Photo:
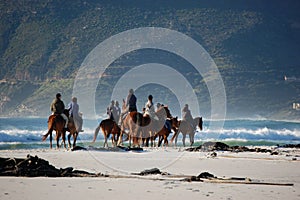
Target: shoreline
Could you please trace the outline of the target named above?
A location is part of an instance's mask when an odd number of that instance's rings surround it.
[[[0,150],[0,157],[7,157],[24,158],[29,154],[44,159],[57,168],[63,168],[72,167],[77,170],[84,170],[88,172],[113,175],[117,178],[99,177],[69,178],[61,177],[57,178],[39,177],[32,178],[24,177],[0,177],[0,198],[4,200],[9,199],[51,199],[55,198],[90,199],[106,199],[111,198],[134,199],[138,198],[149,199],[158,198],[171,199],[192,198],[223,199],[255,199],[300,199],[300,174],[299,170],[300,164],[300,150],[291,148],[280,149],[280,155],[271,155],[267,153],[245,152],[233,153],[235,152],[216,151],[217,155],[212,157],[210,152],[190,152],[182,151],[183,148],[148,148],[139,153],[135,152],[85,151],[74,151],[42,149],[20,150]],[[198,175],[202,172],[208,172],[218,177],[240,177],[249,178],[254,181],[285,184],[293,182],[294,186],[259,185],[200,182],[185,182],[174,180],[159,180],[160,175],[151,175],[142,179],[122,178],[117,177],[139,172],[156,167],[161,171],[176,175]]]

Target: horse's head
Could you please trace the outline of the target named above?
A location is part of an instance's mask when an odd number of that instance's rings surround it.
[[[198,126],[201,131],[203,128],[203,122],[202,117],[196,117],[194,121],[195,121],[196,126]]]
[[[175,118],[171,118],[172,126],[173,127],[177,129],[179,128],[179,123],[177,115]]]

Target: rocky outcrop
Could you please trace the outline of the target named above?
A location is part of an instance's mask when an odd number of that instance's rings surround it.
[[[36,156],[27,155],[27,158],[23,159],[17,158],[0,158],[0,176],[17,176],[34,177],[38,177],[42,176],[47,177],[97,177],[104,176],[103,174],[99,173],[91,173],[84,171],[79,170],[75,170],[71,167],[63,168],[65,169],[60,168],[60,169],[56,168],[47,161]]]

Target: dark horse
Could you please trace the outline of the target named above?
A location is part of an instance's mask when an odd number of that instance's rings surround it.
[[[92,142],[93,143],[95,142],[100,129],[101,129],[105,139],[103,147],[108,147],[108,145],[107,141],[111,133],[112,135],[111,137],[112,141],[112,145],[115,146],[116,146],[117,138],[116,140],[115,136],[119,137],[121,129],[120,128],[114,120],[110,119],[105,119],[101,121],[99,125],[95,130],[94,134],[94,138]]]
[[[60,115],[55,115],[50,115],[48,119],[48,132],[42,137],[42,141],[45,141],[47,138],[49,134],[50,136],[50,147],[52,150],[52,133],[54,129],[56,132],[56,136],[55,138],[57,142],[57,148],[59,148],[59,138],[62,137],[62,140],[65,148],[66,148],[65,139],[66,133],[64,129],[65,123],[66,123],[62,116]],[[72,134],[74,140],[73,143],[73,147],[77,146],[76,145],[76,141],[78,134],[77,130],[76,130],[74,122],[71,121],[73,120],[69,120],[68,127],[70,133],[68,136],[68,141],[69,149],[71,146],[70,138]],[[65,109],[64,112],[64,113],[68,118],[69,116],[69,110]]]
[[[180,132],[181,132],[183,136],[182,140],[183,144],[184,147],[185,145],[185,139],[187,134],[189,135],[190,141],[190,146],[192,146],[194,142],[194,138],[197,126],[198,126],[201,131],[203,128],[203,122],[202,117],[198,117],[194,118],[192,123],[188,122],[184,120],[179,120],[178,123],[178,128],[177,130],[171,139],[171,144],[175,138],[175,147],[177,144],[177,139]]]

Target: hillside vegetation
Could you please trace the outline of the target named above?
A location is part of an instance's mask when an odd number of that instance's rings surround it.
[[[126,30],[141,27],[162,27],[179,31],[191,37],[204,47],[214,60],[220,71],[226,88],[228,117],[264,117],[282,119],[299,119],[299,111],[292,110],[292,103],[300,101],[300,82],[287,82],[283,80],[283,75],[300,77],[299,69],[300,65],[300,16],[299,12],[300,4],[296,1],[248,1],[242,2],[230,0],[225,3],[221,1],[141,1],[133,0],[127,1],[117,0],[112,2],[108,1],[87,1],[75,0],[69,1],[47,0],[33,0],[29,1],[17,0],[2,0],[0,4],[0,116],[26,116],[31,115],[46,116],[50,113],[49,104],[57,92],[62,92],[65,103],[70,100],[75,76],[81,64],[90,51],[100,43],[111,36]],[[173,67],[182,73],[191,83],[201,103],[201,111],[206,118],[210,116],[210,97],[203,78],[191,70],[186,61],[166,52],[145,50],[129,53],[116,60],[107,70],[107,76],[100,81],[96,96],[97,102],[97,112],[103,114],[108,103],[114,85],[121,75],[133,67],[145,63],[152,62],[163,63]],[[145,102],[149,91],[160,101],[173,105],[178,102],[169,90],[155,85],[140,88],[138,95],[138,104],[140,108]],[[179,114],[179,110],[175,110],[175,114]]]

